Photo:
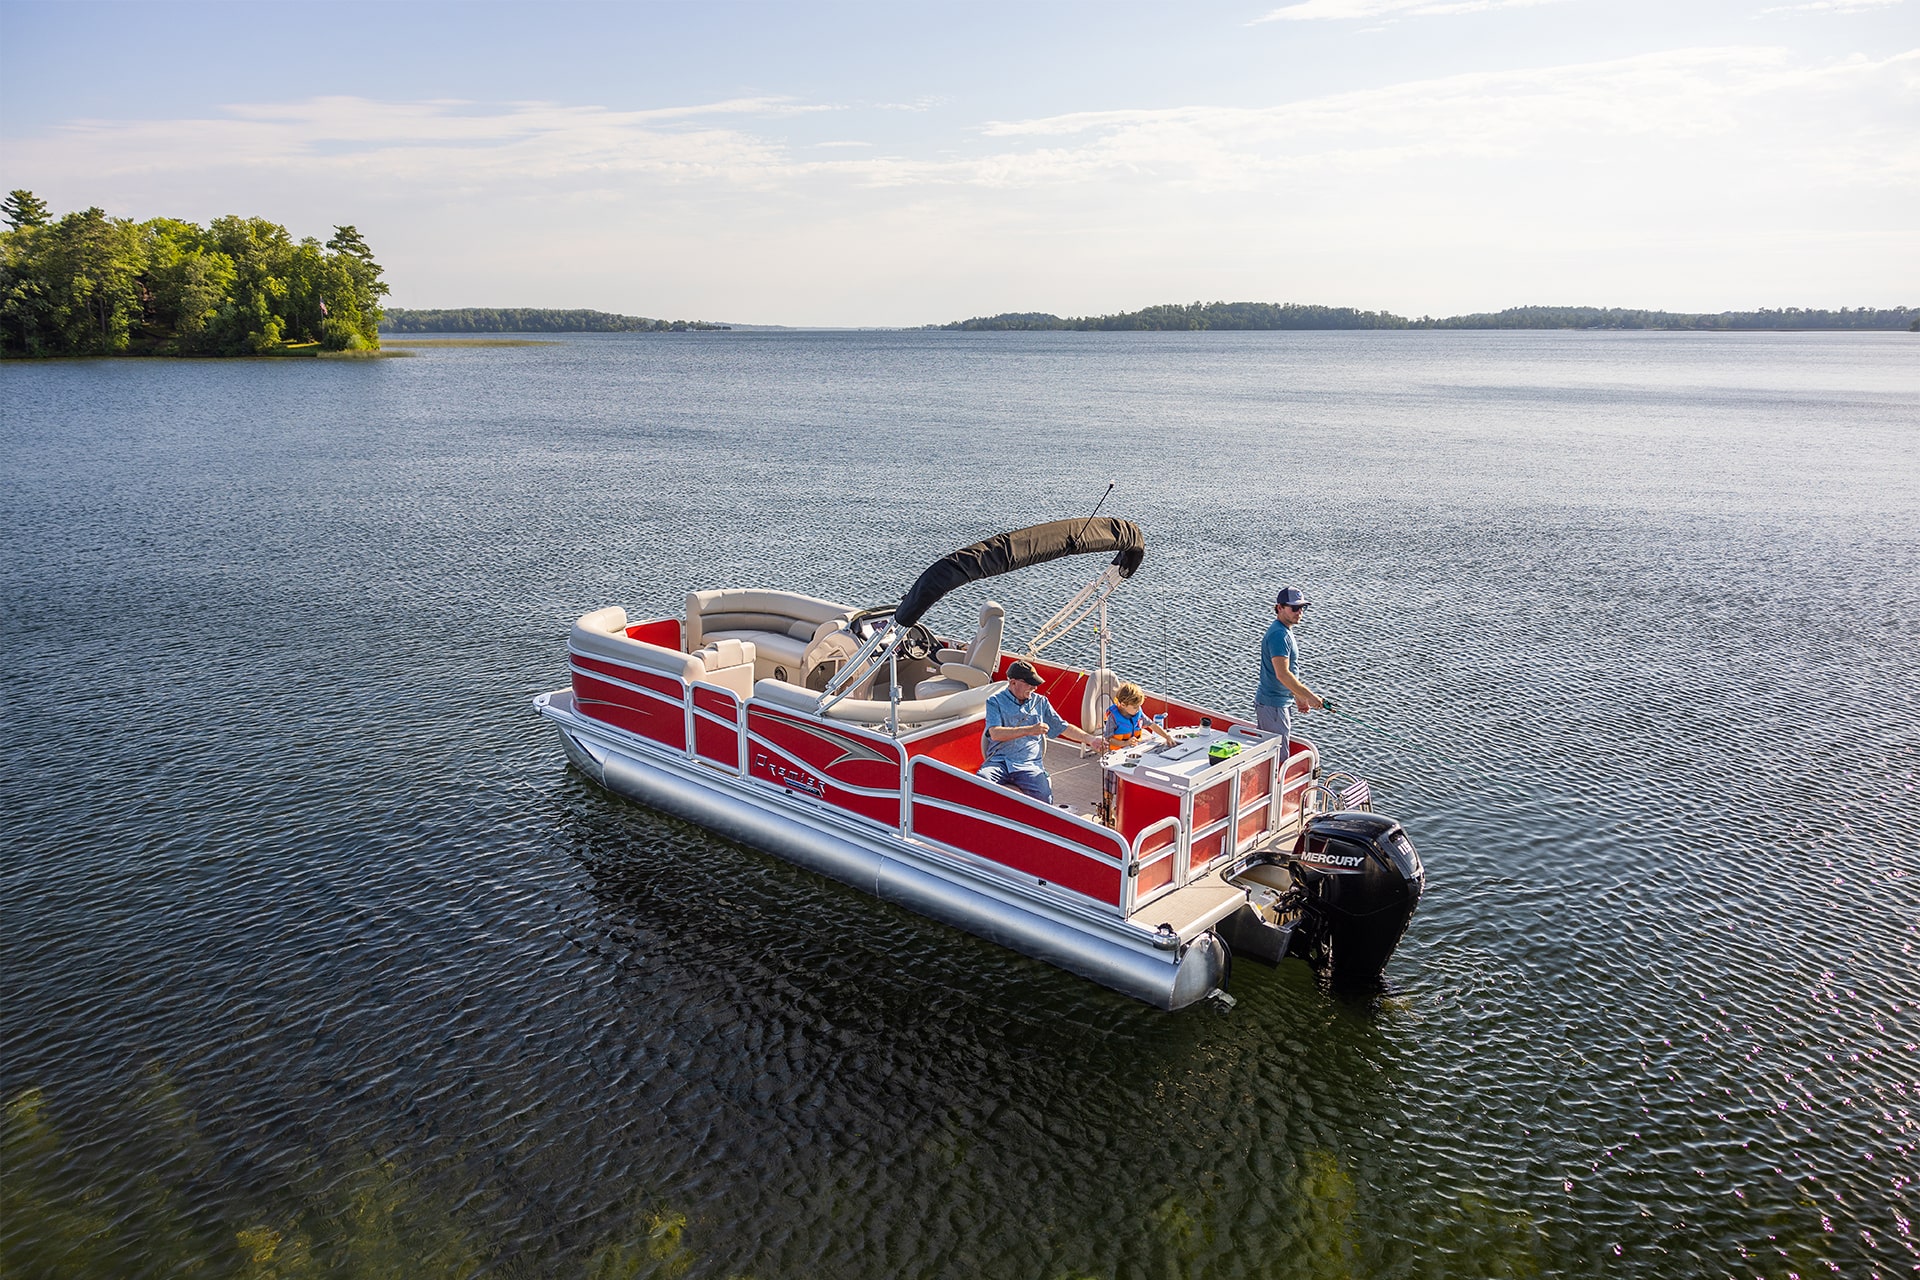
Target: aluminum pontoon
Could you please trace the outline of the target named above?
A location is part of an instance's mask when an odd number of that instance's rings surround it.
[[[575,766],[610,790],[1160,1007],[1177,1010],[1222,989],[1235,954],[1271,963],[1299,955],[1340,982],[1374,982],[1403,934],[1425,884],[1419,856],[1398,823],[1373,813],[1342,811],[1312,743],[1296,738],[1283,759],[1281,741],[1237,717],[1148,690],[1147,706],[1177,741],[1099,752],[1050,739],[1044,750],[1056,801],[1052,806],[979,778],[985,708],[1015,657],[1025,657],[1045,679],[1044,693],[1063,717],[1096,732],[1118,681],[1107,667],[1107,598],[1143,563],[1144,538],[1131,521],[1087,517],[1007,532],[956,551],[927,568],[897,604],[859,609],[797,592],[753,588],[693,591],[682,615],[634,619],[616,605],[580,617],[569,638],[570,687],[535,698]],[[1036,633],[1022,655],[1003,652],[1004,610],[988,602],[970,638],[936,637],[921,620],[945,594],[968,583],[1073,554],[1112,554],[1111,562]],[[1096,619],[1100,665],[1091,671],[1046,662],[1041,651],[1090,617]]]

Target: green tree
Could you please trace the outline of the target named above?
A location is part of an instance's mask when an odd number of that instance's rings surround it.
[[[390,291],[381,278],[382,269],[373,258],[371,249],[353,225],[337,225],[325,248],[331,251],[324,299],[326,320],[323,326],[322,346],[332,350],[378,348],[378,331],[382,313],[379,300]]]
[[[209,327],[233,287],[237,275],[231,257],[209,245],[207,233],[194,224],[158,217],[140,225],[147,247],[147,329],[162,349],[192,354],[214,349]]]
[[[283,342],[286,327],[284,309],[288,294],[287,277],[295,247],[286,228],[262,219],[228,215],[214,220],[207,231],[210,243],[233,262],[235,278],[227,300],[208,324],[214,349],[223,354],[265,354],[277,350]]]
[[[0,234],[0,355],[48,355],[45,345],[46,318],[52,306],[42,253],[43,228],[25,226]]]
[[[125,350],[134,324],[141,318],[143,298],[139,278],[145,265],[144,246],[137,229],[129,220],[110,218],[98,207],[63,216],[46,231],[45,271],[50,285],[45,327],[51,327],[54,351],[69,354],[108,354]]]
[[[50,218],[48,206],[30,191],[23,189],[14,189],[0,205],[0,213],[4,214],[10,229],[17,231],[24,228],[46,226]]]

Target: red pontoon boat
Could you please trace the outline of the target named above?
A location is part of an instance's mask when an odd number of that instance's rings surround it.
[[[569,645],[571,687],[535,698],[536,709],[557,726],[570,761],[609,789],[1158,1006],[1176,1010],[1222,989],[1234,954],[1274,963],[1299,955],[1340,982],[1374,982],[1400,939],[1425,886],[1419,855],[1397,822],[1365,811],[1342,811],[1313,744],[1296,738],[1283,759],[1280,740],[1231,715],[1148,690],[1147,706],[1177,740],[1099,752],[1051,739],[1044,749],[1055,797],[1052,806],[979,778],[985,708],[1015,656],[1026,656],[1045,680],[1044,693],[1063,717],[1097,732],[1117,681],[1107,666],[1107,598],[1144,560],[1143,535],[1131,521],[1088,517],[1004,533],[941,558],[893,605],[858,609],[797,592],[756,589],[703,590],[688,595],[684,615],[632,620],[620,606],[589,613],[574,624]],[[921,622],[944,595],[965,584],[1067,555],[1111,553],[1113,559],[1015,655],[1003,652],[1004,611],[987,603],[971,636],[940,638]],[[1096,619],[1100,666],[1090,671],[1048,663],[1039,654],[1089,617]]]

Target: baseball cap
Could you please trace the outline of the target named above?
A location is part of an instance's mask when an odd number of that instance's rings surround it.
[[[1031,665],[1025,661],[1016,661],[1009,666],[1006,676],[1008,680],[1018,679],[1037,687],[1045,683]]]
[[[1297,588],[1287,587],[1280,590],[1275,601],[1276,606],[1290,606],[1303,608],[1311,603],[1304,592]]]

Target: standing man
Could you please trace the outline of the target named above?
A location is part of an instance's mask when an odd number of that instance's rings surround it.
[[[1282,741],[1282,760],[1290,750],[1290,730],[1292,714],[1296,710],[1302,713],[1323,707],[1325,701],[1305,685],[1298,675],[1299,653],[1292,629],[1301,619],[1310,602],[1301,590],[1289,586],[1278,593],[1275,606],[1276,621],[1268,628],[1262,643],[1261,668],[1256,697],[1256,722],[1260,731],[1280,734]]]
[[[981,778],[1021,792],[1043,803],[1052,804],[1051,784],[1043,762],[1044,741],[1049,735],[1058,735],[1087,745],[1102,746],[1103,739],[1066,723],[1037,691],[1043,682],[1029,662],[1016,660],[1007,670],[1007,687],[995,693],[986,703],[982,765],[975,771]]]

